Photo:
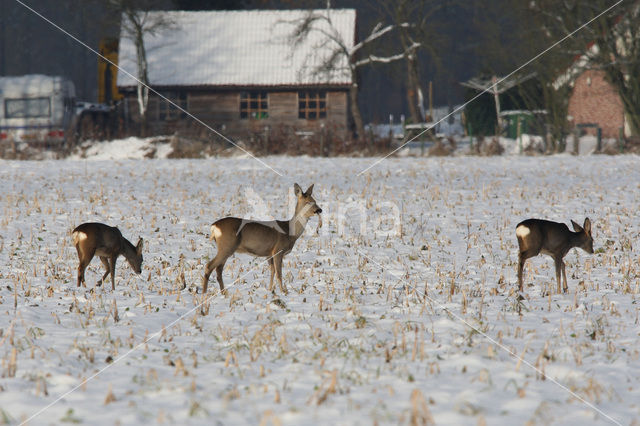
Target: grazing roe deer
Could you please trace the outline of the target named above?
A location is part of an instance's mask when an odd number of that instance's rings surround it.
[[[125,257],[132,268],[137,274],[141,274],[141,267],[143,260],[142,252],[143,246],[143,239],[139,237],[138,245],[134,246],[125,238],[124,238],[118,228],[109,226],[101,223],[90,223],[82,223],[72,231],[72,238],[78,254],[79,259],[77,287],[83,284],[86,288],[85,277],[85,270],[95,254],[99,256],[106,270],[102,278],[97,284],[98,287],[103,283],[106,277],[111,273],[112,290],[115,290],[115,271],[117,256],[122,255]]]
[[[203,296],[207,293],[208,281],[211,273],[216,270],[218,283],[222,292],[225,291],[222,276],[223,268],[227,259],[236,252],[249,254],[260,257],[268,257],[271,275],[270,279],[269,290],[274,292],[274,274],[276,275],[281,292],[287,293],[282,281],[282,265],[283,257],[291,251],[297,240],[301,236],[310,217],[323,212],[312,196],[313,184],[304,193],[300,186],[296,183],[293,188],[297,199],[294,216],[288,221],[279,220],[268,222],[253,221],[234,217],[227,217],[219,220],[212,224],[210,239],[215,240],[218,250],[216,256],[206,265],[203,283]]]
[[[564,280],[563,292],[566,292],[568,288],[564,262],[563,258],[571,248],[578,247],[593,255],[593,239],[591,233],[591,222],[587,217],[582,227],[575,222],[571,220],[575,232],[571,232],[565,224],[539,219],[528,219],[518,224],[516,228],[516,234],[519,246],[518,282],[520,291],[523,291],[523,270],[525,261],[529,258],[536,256],[540,253],[546,254],[553,257],[555,264],[558,294],[561,292],[561,273]]]

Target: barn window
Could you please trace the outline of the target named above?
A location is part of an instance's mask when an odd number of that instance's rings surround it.
[[[187,110],[187,95],[185,92],[165,91],[160,93],[169,100],[172,102],[169,102],[162,98],[158,97],[158,116],[159,120],[172,120],[185,118],[186,114],[176,106],[180,106],[183,110]]]
[[[240,118],[244,119],[250,118],[257,119],[269,118],[268,107],[268,102],[267,93],[262,91],[251,91],[249,92],[241,92],[240,97]]]
[[[300,119],[319,119],[326,118],[327,109],[326,106],[326,91],[300,91],[298,94],[298,115]]]

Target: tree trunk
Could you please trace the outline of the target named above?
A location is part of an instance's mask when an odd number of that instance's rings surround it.
[[[357,81],[357,74],[354,68],[351,73],[352,75],[352,83],[350,87],[350,104],[352,117],[353,117],[357,135],[357,140],[361,141],[365,137],[365,133],[364,126],[362,118],[358,104],[358,91],[359,89]]]
[[[424,122],[426,118],[423,114],[424,106],[420,103],[423,102],[422,93],[419,80],[418,63],[417,57],[415,53],[415,49],[412,49],[410,37],[406,34],[404,30],[401,30],[400,40],[404,52],[407,69],[407,101],[412,122],[419,123]]]
[[[640,87],[628,87],[631,85],[638,84],[634,77],[626,79],[623,73],[617,69],[611,69],[606,72],[609,80],[615,88],[622,102],[625,116],[625,120],[629,127],[632,136],[636,136],[640,134],[640,105],[637,98],[640,97]]]
[[[135,41],[137,57],[138,73],[137,96],[140,118],[140,133],[143,137],[147,135],[147,115],[149,91],[148,70],[148,66],[146,58],[146,50],[144,44],[142,25],[138,21],[134,21],[135,17],[130,17],[135,28],[136,32],[135,37]]]
[[[626,123],[628,124],[631,136],[636,136],[640,135],[640,109],[638,104],[629,102],[623,98],[623,102],[624,106]]]
[[[418,123],[425,121],[426,117],[421,114],[424,107],[419,103],[423,101],[420,95],[421,91],[418,72],[417,59],[413,52],[409,52],[406,57],[407,71],[407,97],[410,114],[413,122]]]

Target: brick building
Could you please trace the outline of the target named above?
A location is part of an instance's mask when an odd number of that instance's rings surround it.
[[[569,100],[568,113],[572,120],[573,125],[596,123],[602,130],[602,138],[617,138],[621,128],[625,128],[625,121],[623,104],[615,89],[605,78],[605,72],[598,70],[587,70],[582,71],[574,80],[572,93]],[[593,128],[588,132],[596,132]]]

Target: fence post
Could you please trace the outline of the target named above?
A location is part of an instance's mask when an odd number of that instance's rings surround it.
[[[267,154],[269,154],[270,142],[270,127],[269,125],[265,125],[264,128],[265,137],[264,138],[265,142],[264,147],[266,155]]]
[[[321,128],[320,139],[320,155],[322,156],[326,156],[325,153],[325,123],[321,123],[320,128]]]
[[[619,127],[618,137],[619,149],[619,150],[621,154],[624,150],[624,131],[623,127]]]
[[[545,123],[545,153],[547,154],[551,152],[552,152],[552,140],[553,136],[551,132],[551,127],[549,123]]]
[[[598,126],[597,131],[597,152],[601,152],[602,150],[602,128]]]
[[[517,118],[517,136],[519,147],[519,154],[522,155],[523,151],[521,129],[522,124],[520,115],[518,115]]]

